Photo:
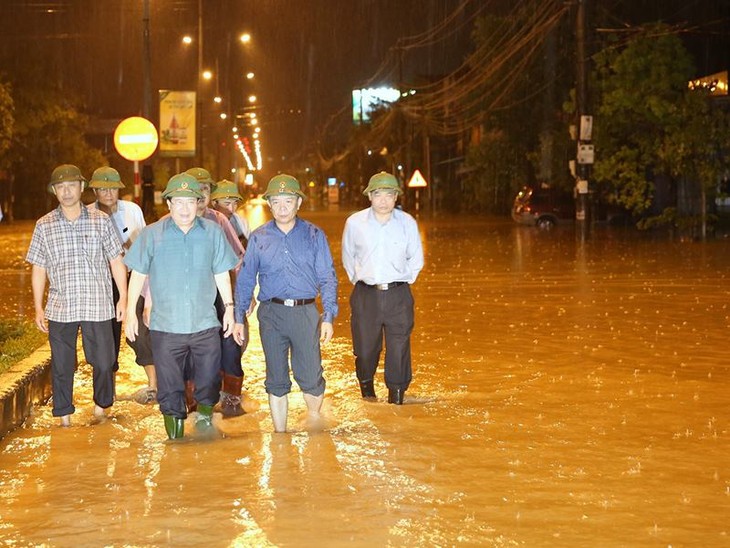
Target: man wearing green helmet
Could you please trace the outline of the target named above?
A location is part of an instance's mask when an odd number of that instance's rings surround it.
[[[163,195],[171,214],[144,228],[125,257],[125,262],[132,271],[129,287],[129,298],[132,303],[139,297],[144,281],[148,279],[153,303],[149,325],[158,383],[158,400],[168,437],[173,440],[184,436],[184,421],[188,415],[185,394],[187,355],[191,356],[195,366],[192,371],[197,404],[196,429],[205,433],[213,430],[212,419],[213,407],[219,400],[220,381],[221,327],[225,338],[230,336],[234,327],[232,291],[229,272],[239,261],[218,225],[197,215],[198,203],[202,198],[196,178],[183,172],[170,178]],[[139,333],[134,308],[130,305],[125,330],[128,338],[133,342]],[[226,311],[222,323],[218,319],[215,303],[217,293],[224,299]]]
[[[412,377],[410,339],[414,320],[413,299],[409,284],[414,283],[424,264],[422,245],[416,221],[412,216],[395,207],[398,196],[402,191],[397,179],[390,173],[381,172],[374,175],[363,193],[370,199],[371,206],[350,216],[346,222],[342,240],[342,259],[344,267],[354,288],[350,298],[351,310],[351,326],[357,378],[360,384],[362,398],[375,401],[374,379],[381,353],[383,337],[386,345],[384,369],[385,382],[389,391],[388,402],[401,406]]]
[[[122,247],[111,220],[106,214],[86,207],[80,200],[86,181],[78,167],[65,163],[54,170],[47,188],[58,199],[59,207],[42,217],[36,224],[26,258],[32,265],[32,287],[35,310],[35,323],[39,330],[48,334],[52,358],[53,416],[59,417],[62,426],[70,426],[70,415],[74,413],[73,396],[74,373],[77,365],[76,344],[79,328],[81,332],[86,360],[94,369],[93,380],[94,416],[101,419],[104,415],[104,410],[112,405],[114,400],[113,372],[114,350],[112,320],[123,321],[125,313],[127,296],[127,278],[122,256]],[[115,305],[112,295],[112,276],[119,290],[119,298]],[[43,307],[43,298],[47,280],[50,282],[47,303]]]
[[[230,337],[221,337],[221,391],[220,410],[223,417],[235,417],[244,414],[242,393],[244,374],[241,362],[247,344],[239,345]],[[232,284],[240,267],[245,248],[238,236],[228,216],[209,206],[211,201],[211,194],[214,183],[210,173],[202,167],[193,167],[184,172],[195,177],[198,182],[202,196],[198,204],[198,216],[215,222],[220,226],[233,250],[239,258],[239,263],[231,270]],[[190,379],[187,383],[186,395],[189,409],[194,409],[196,405],[193,395],[194,389],[194,383]],[[216,308],[219,320],[223,322],[223,317],[226,311],[223,300],[220,295],[216,299]],[[190,367],[195,367],[191,362]]]
[[[333,334],[333,321],[337,314],[337,280],[333,262],[326,236],[320,228],[298,217],[297,213],[304,197],[298,181],[290,175],[280,174],[270,180],[264,197],[268,200],[273,219],[252,232],[247,252],[236,285],[235,311],[236,325],[233,336],[240,345],[243,341],[245,316],[249,314],[254,289],[258,283],[258,311],[259,329],[266,362],[266,374],[265,387],[268,394],[272,420],[275,432],[287,432],[288,394],[291,389],[290,369],[302,392],[311,419],[318,420],[325,392],[320,346],[329,342]],[[321,317],[315,303],[317,294],[321,295],[323,313]]]
[[[95,170],[88,185],[93,191],[97,200],[88,206],[91,210],[96,209],[105,213],[111,217],[120,240],[125,250],[129,248],[146,224],[141,208],[134,202],[119,199],[120,190],[125,187],[117,170],[106,166]],[[135,352],[136,363],[144,368],[149,384],[135,393],[133,399],[142,404],[151,404],[156,402],[157,383],[148,328],[142,318],[144,314],[145,304],[145,296],[140,296],[136,310],[140,328],[139,336],[135,342],[130,344]],[[119,371],[118,356],[120,348],[122,326],[121,322],[113,321],[116,355],[114,371]],[[119,292],[115,283],[113,289],[115,299]]]

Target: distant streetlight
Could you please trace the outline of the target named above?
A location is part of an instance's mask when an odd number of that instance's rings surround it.
[[[246,78],[246,79],[250,80],[254,78],[255,76],[254,72],[247,72],[245,76]]]
[[[258,100],[257,99],[256,95],[250,95],[248,98],[249,103],[254,103]]]
[[[222,103],[222,97],[220,96],[215,96],[214,98],[214,102],[218,104]]]
[[[202,75],[203,79],[207,80],[211,80],[213,76],[213,75],[212,71],[208,70],[204,70],[202,73]]]
[[[182,39],[183,44],[188,45],[192,44],[193,39],[191,36],[187,35],[185,35]]]
[[[250,42],[251,40],[251,35],[248,33],[243,33],[239,36],[239,40],[243,43],[246,44]]]

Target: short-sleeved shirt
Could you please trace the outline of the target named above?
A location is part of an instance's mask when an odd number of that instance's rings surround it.
[[[133,243],[139,233],[146,225],[143,213],[141,209],[136,203],[121,199],[117,201],[117,211],[110,216],[117,230],[118,235],[123,245],[127,247]],[[94,202],[86,206],[90,209],[99,209],[98,202]]]
[[[26,257],[27,262],[45,269],[49,280],[49,286],[45,315],[48,320],[63,323],[109,320],[115,316],[109,261],[121,255],[122,247],[111,220],[106,214],[97,210],[90,210],[82,204],[80,217],[70,222],[63,214],[60,206],[37,221]]]
[[[226,272],[234,267],[238,261],[222,230],[215,222],[199,217],[185,234],[169,216],[144,228],[126,255],[125,262],[129,268],[149,277],[149,285],[153,303],[150,324],[150,330],[181,334],[196,333],[203,330],[220,326],[214,305],[217,292],[214,276]]]

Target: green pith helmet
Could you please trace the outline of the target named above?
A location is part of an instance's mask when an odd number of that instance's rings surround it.
[[[166,189],[162,194],[162,198],[164,199],[176,197],[190,197],[198,199],[204,197],[200,191],[200,185],[195,177],[186,172],[175,175],[169,179]]]
[[[280,174],[275,176],[269,181],[266,192],[263,196],[264,199],[268,199],[274,196],[287,194],[296,195],[303,199],[307,196],[301,191],[300,185],[297,179],[290,175],[284,174]]]
[[[96,169],[92,175],[89,185],[90,188],[102,188],[106,189],[115,188],[119,189],[126,187],[121,181],[120,174],[114,168],[108,167],[101,167]]]
[[[80,170],[77,166],[69,164],[64,164],[55,168],[52,173],[50,182],[48,183],[47,188],[48,192],[53,193],[53,185],[63,182],[72,181],[80,181],[81,183],[82,190],[86,188],[87,181],[82,175]]]
[[[185,173],[193,176],[200,183],[206,183],[211,185],[216,184],[207,170],[201,167],[194,167],[185,171]]]
[[[376,190],[391,190],[401,194],[403,193],[398,181],[393,175],[383,171],[381,171],[370,178],[367,188],[363,192],[364,196]]]
[[[216,183],[213,191],[210,196],[210,200],[215,200],[229,198],[234,198],[242,201],[243,197],[239,193],[236,183],[225,179]]]

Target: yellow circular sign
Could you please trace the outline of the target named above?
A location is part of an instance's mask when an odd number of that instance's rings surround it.
[[[124,158],[131,161],[141,161],[150,157],[155,151],[157,147],[159,138],[157,130],[153,124],[147,119],[140,117],[131,117],[123,120],[117,127],[114,133],[114,142],[117,152]]]

